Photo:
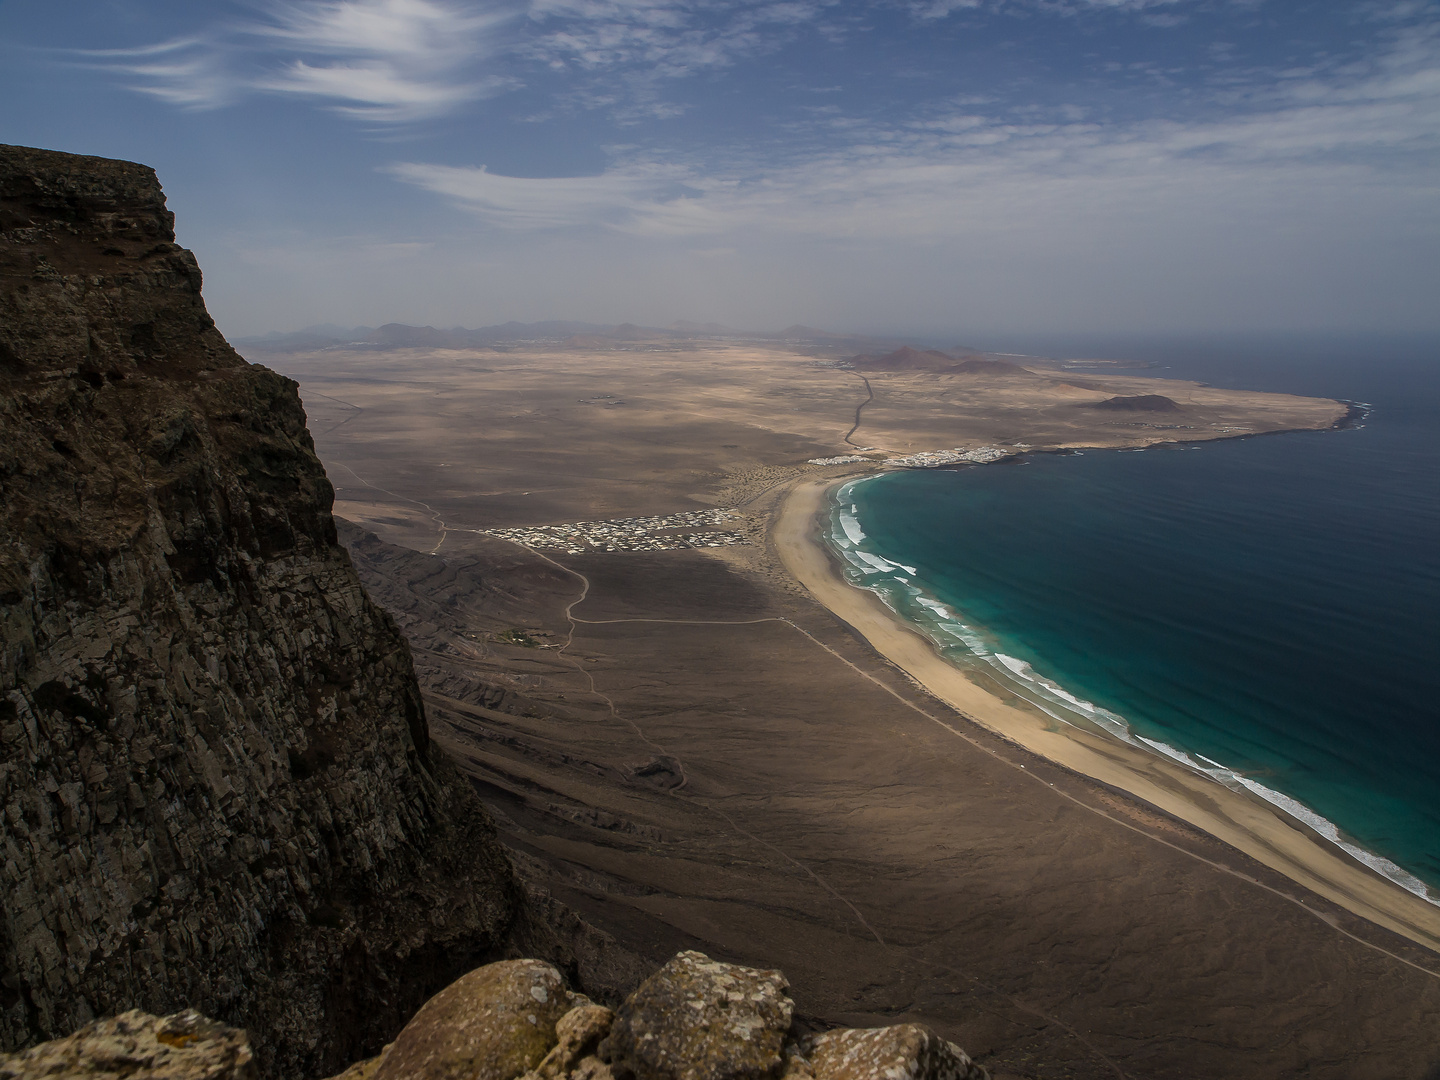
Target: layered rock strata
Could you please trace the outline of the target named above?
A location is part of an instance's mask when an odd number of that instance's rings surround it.
[[[196,259],[178,245],[155,173],[137,164],[0,146],[0,669],[0,875],[7,899],[0,929],[0,1049],[13,1050],[134,1008],[161,1015],[187,1005],[251,1031],[265,1075],[321,1075],[380,1048],[428,996],[463,972],[516,946],[573,963],[574,952],[526,897],[475,796],[432,746],[405,639],[363,590],[331,521],[332,490],[316,457],[294,382],[239,358],[207,316]],[[595,955],[605,948],[571,917],[562,932]]]

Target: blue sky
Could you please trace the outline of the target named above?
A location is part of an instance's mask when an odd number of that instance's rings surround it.
[[[184,242],[200,255],[210,308],[228,334],[393,321],[451,326],[549,318],[663,324],[681,318],[758,328],[801,322],[841,329],[941,334],[1234,330],[1440,331],[1440,4],[1419,2],[1293,4],[1254,0],[520,0],[188,0],[0,0],[0,141],[140,160],[160,171]]]

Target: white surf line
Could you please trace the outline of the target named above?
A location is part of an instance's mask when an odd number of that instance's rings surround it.
[[[777,616],[741,622],[715,622],[699,620],[636,619],[589,621],[573,617],[573,609],[587,598],[591,583],[585,575],[518,541],[510,541],[582,581],[581,595],[565,607],[565,616],[571,627],[566,643],[559,652],[563,655],[572,643],[576,623],[599,625],[611,623],[647,622],[667,624],[713,625],[752,625],[765,622],[785,623],[853,669],[932,720],[947,725],[910,703],[889,687],[870,676],[788,618]],[[1127,1080],[1127,1075],[1118,1065],[1070,1025],[1056,1017],[1030,1006],[965,970],[902,951],[898,954],[904,959],[961,976],[987,992],[1007,1001],[1018,1010],[1059,1027],[1114,1071],[1120,1080]],[[889,953],[898,951],[875,930],[853,902],[835,889],[809,866],[740,826],[725,812],[697,798],[692,798],[692,803],[726,821],[733,831],[766,848],[807,875],[824,891],[845,906],[864,929]],[[679,758],[649,738],[633,721],[619,713],[612,698],[597,689],[592,673],[577,664],[576,669],[585,674],[594,694],[605,701],[612,717],[628,726],[646,744],[678,762]],[[682,783],[665,793],[676,798],[686,783],[681,762]]]
[[[802,628],[791,622],[793,627],[827,652],[916,712],[978,749],[989,753],[1032,781],[1046,786],[1075,805],[1138,834],[1297,905],[1335,931],[1360,944],[1435,978],[1440,978],[1440,973],[1388,950],[1345,929],[1325,914],[1309,906],[1305,901],[1224,864],[1216,862],[1086,803],[990,748],[909,700],[893,688],[868,673]],[[898,666],[891,665],[925,696],[933,697],[929,690]],[[977,722],[955,709],[958,714],[971,723]],[[1064,767],[1047,761],[1050,765],[1068,772]]]
[[[440,536],[435,546],[428,554],[436,555],[450,530],[438,513],[426,503],[397,493],[371,483],[363,478],[348,465],[342,462],[335,463],[351,474],[357,481],[374,490],[380,491],[402,500],[422,507],[429,513],[439,529]],[[479,530],[463,530],[467,531],[481,531]]]

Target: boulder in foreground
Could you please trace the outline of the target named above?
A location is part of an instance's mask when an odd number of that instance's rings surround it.
[[[798,1040],[792,1028],[794,1006],[782,973],[717,962],[698,952],[681,952],[647,980],[614,1012],[559,989],[559,973],[537,961],[511,961],[476,970],[426,1004],[382,1057],[356,1066],[337,1080],[398,1080],[403,1077],[443,1080],[714,1080],[988,1080],[988,1074],[960,1049],[921,1024],[907,1024],[871,1030],[836,1030]],[[540,989],[547,999],[539,1010],[532,1008]]]
[[[115,1017],[93,1022],[66,1038],[48,1042],[15,1054],[0,1055],[0,1080],[34,1080],[63,1077],[87,1080],[257,1080],[258,1074],[246,1033],[187,1010],[164,1018],[133,1010]]]
[[[619,1080],[759,1080],[779,1074],[793,1013],[787,982],[779,971],[753,969],[717,962],[698,952],[681,952],[622,1003],[609,1036],[601,1045],[600,1054]]]
[[[472,971],[426,1002],[396,1038],[373,1075],[375,1080],[511,1080],[538,1065],[558,1040],[556,1025],[577,1003],[577,997],[568,992],[557,969],[541,961],[526,959],[494,963]]]
[[[849,1029],[834,1030],[807,1039],[802,1045],[802,1052],[816,1080],[982,1080],[989,1075],[957,1046],[941,1038],[924,1025],[904,1024],[885,1028],[863,1030]]]
[[[793,1006],[783,974],[714,961],[699,952],[681,952],[633,993],[616,1013],[566,989],[558,969],[534,959],[504,961],[477,968],[429,1000],[380,1056],[356,1063],[332,1080],[771,1080],[989,1080],[989,1074],[956,1046],[922,1025],[906,1024],[872,1030],[836,1030],[798,1040],[792,1028]],[[163,1018],[136,1011],[88,1025],[72,1036],[0,1058],[0,1080],[32,1080],[59,1076],[98,1080],[259,1080],[246,1034],[190,1011]]]

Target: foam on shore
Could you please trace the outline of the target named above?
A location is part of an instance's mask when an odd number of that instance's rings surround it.
[[[867,538],[851,496],[856,486],[875,478],[863,477],[844,484],[833,492],[823,537],[845,565],[845,578],[850,584],[873,593],[895,615],[921,631],[947,661],[963,669],[983,675],[1061,723],[1099,733],[1176,762],[1237,792],[1248,792],[1288,814],[1362,864],[1430,904],[1440,907],[1440,895],[1398,864],[1351,841],[1336,824],[1294,798],[1262,784],[1214,760],[1136,733],[1126,718],[1080,697],[1037,672],[1029,662],[1007,655],[992,635],[925,591],[916,581],[917,569],[899,564],[861,547]]]

